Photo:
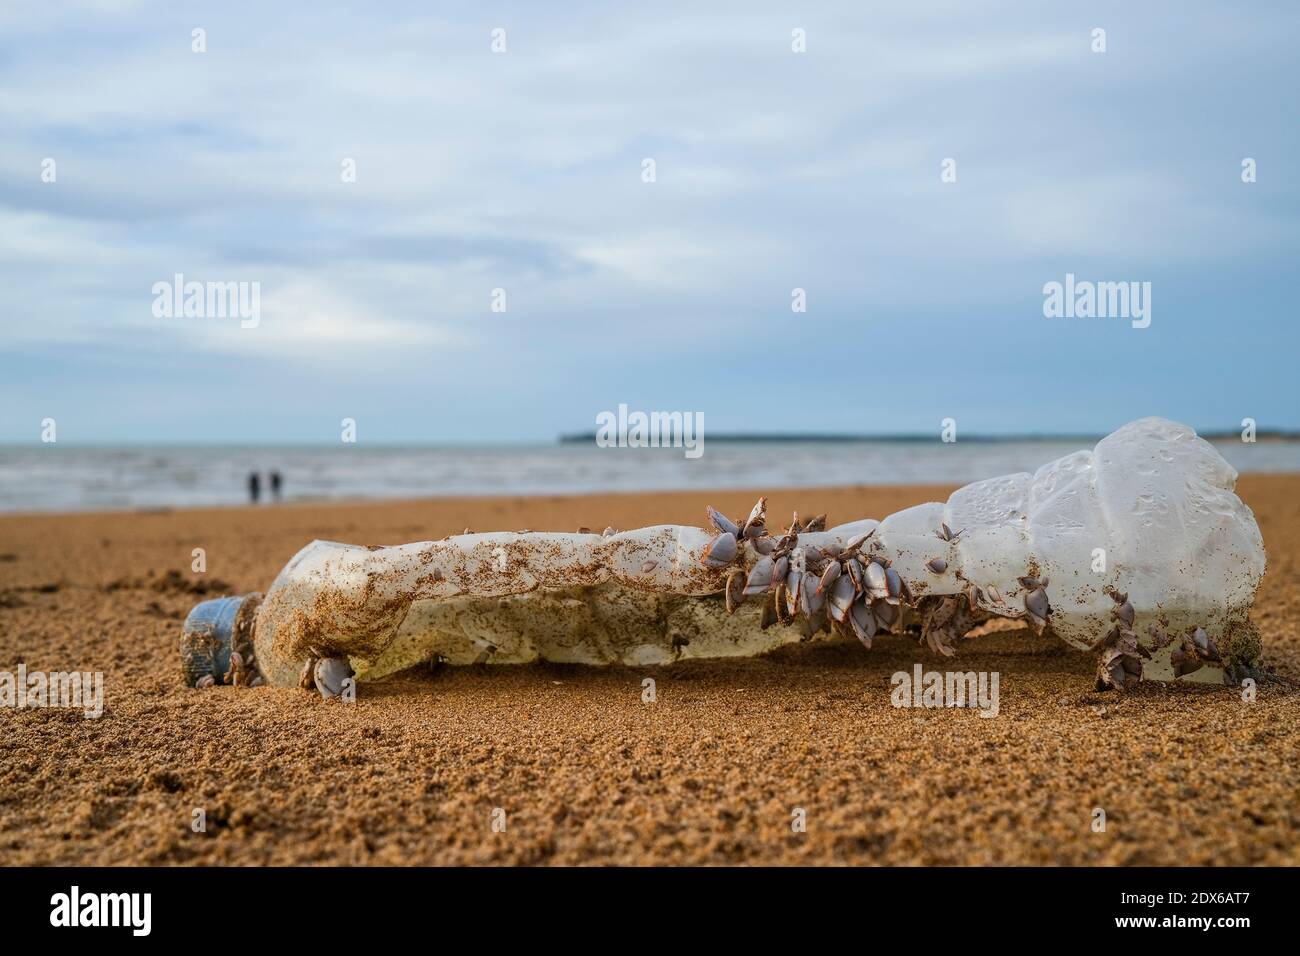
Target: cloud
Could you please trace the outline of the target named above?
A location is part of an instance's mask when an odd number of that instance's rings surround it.
[[[833,371],[837,400],[818,413],[823,428],[914,427],[925,412],[907,398],[924,385],[935,404],[978,409],[990,431],[1049,427],[1088,413],[1109,423],[1147,413],[1127,387],[1138,376],[1162,397],[1164,414],[1207,407],[1186,369],[1206,355],[1265,366],[1215,401],[1215,414],[1299,421],[1269,362],[1234,342],[1297,337],[1285,315],[1297,239],[1296,129],[1289,123],[1299,25],[1283,6],[1262,6],[1247,20],[1213,7],[1107,5],[1081,16],[1031,3],[794,9],[780,4],[537,7],[519,2],[465,10],[395,2],[380,15],[350,3],[320,2],[306,18],[247,0],[200,9],[159,2],[101,1],[0,11],[0,264],[7,356],[0,353],[0,438],[23,434],[38,397],[20,368],[38,360],[46,383],[71,395],[155,393],[176,367],[236,357],[260,397],[294,409],[318,380],[347,368],[347,383],[423,434],[408,391],[434,363],[448,389],[493,381],[493,403],[469,403],[453,426],[473,437],[544,437],[578,428],[637,388],[696,403],[719,428],[751,426],[754,354],[793,369],[808,402]],[[1066,272],[1158,281],[1152,332],[1118,349],[1110,330],[1042,325],[1040,287]],[[264,318],[260,328],[156,320],[149,311],[151,283],[180,272],[200,280],[261,282]],[[1059,363],[1030,404],[989,385],[990,375],[1016,375],[1012,342]],[[804,428],[800,403],[772,403],[760,427]],[[1250,325],[1223,347],[1222,316],[1229,309]],[[933,374],[934,352],[978,355]],[[1239,183],[1239,162],[1259,158],[1260,183]],[[489,29],[507,28],[509,53],[490,53]],[[1090,52],[1090,29],[1107,26],[1108,53]],[[498,411],[529,406],[524,435]],[[790,313],[791,288],[807,289],[809,313]],[[191,29],[207,29],[208,52],[190,52]],[[807,30],[808,53],[790,52],[793,27]],[[492,289],[508,290],[508,312],[489,310]],[[940,162],[956,159],[958,182],[940,183]],[[45,157],[57,159],[57,183],[39,179]],[[656,160],[657,182],[641,181],[643,159]],[[356,182],[342,181],[343,161],[356,161]]]

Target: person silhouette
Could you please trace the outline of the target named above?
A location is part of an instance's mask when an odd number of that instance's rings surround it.
[[[277,470],[273,470],[270,474],[270,488],[273,499],[277,502],[281,500],[282,486],[282,478],[281,473]]]
[[[250,502],[254,505],[258,503],[260,496],[260,476],[258,472],[252,470],[248,477],[248,487]]]

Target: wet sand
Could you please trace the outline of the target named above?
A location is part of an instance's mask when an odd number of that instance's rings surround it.
[[[70,711],[0,709],[0,864],[730,864],[1296,864],[1300,857],[1300,692],[1264,686],[1253,704],[1228,689],[1145,685],[1126,697],[1092,691],[1092,658],[1019,628],[970,640],[947,666],[905,637],[884,637],[869,654],[850,642],[791,646],[760,659],[636,669],[554,666],[449,668],[365,686],[352,706],[298,690],[182,687],[176,643],[185,613],[203,597],[264,589],[291,554],[315,537],[378,545],[436,538],[465,528],[557,530],[701,522],[705,503],[744,514],[756,494],[731,492],[303,505],[203,511],[0,518],[0,669],[104,671],[106,708],[98,721]],[[1258,516],[1269,566],[1255,611],[1269,663],[1281,674],[1300,680],[1300,476],[1248,476],[1237,489]],[[894,709],[889,676],[919,662],[927,668],[998,671],[1002,712],[989,720],[970,710]],[[946,496],[950,488],[826,489],[772,494],[770,516],[826,511],[835,523]],[[207,573],[191,572],[193,548],[206,549]],[[645,676],[657,681],[657,701],[641,702]],[[190,829],[196,807],[206,813],[206,833]],[[1095,807],[1106,811],[1106,832],[1093,831]],[[791,831],[796,808],[806,815],[806,833]],[[505,832],[492,829],[496,809],[504,810]]]

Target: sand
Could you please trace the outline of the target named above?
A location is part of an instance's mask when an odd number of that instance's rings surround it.
[[[671,494],[304,505],[200,511],[0,518],[0,669],[104,671],[107,708],[98,721],[64,710],[0,710],[0,862],[7,864],[1294,864],[1300,861],[1300,692],[1264,686],[1253,704],[1231,690],[1145,685],[1127,697],[1093,691],[1091,658],[1019,628],[966,642],[959,667],[1000,673],[1001,713],[991,720],[971,710],[894,709],[889,702],[890,675],[916,663],[949,670],[905,637],[880,639],[870,654],[847,642],[793,646],[754,660],[684,663],[657,669],[595,669],[553,665],[439,670],[364,687],[355,706],[284,688],[187,690],[180,682],[176,640],[185,614],[202,596],[264,589],[292,553],[316,536],[370,545],[436,538],[465,528],[550,530],[700,521],[706,502],[740,514],[755,493]],[[1279,673],[1299,680],[1300,476],[1247,476],[1238,487],[1262,527],[1270,564],[1256,608],[1268,658]],[[770,515],[827,511],[833,521],[876,515],[948,494],[948,488],[855,488],[773,494]],[[206,549],[207,573],[191,573],[192,548]],[[657,680],[657,701],[641,701],[645,676]],[[206,814],[206,833],[191,830],[195,808]],[[1095,807],[1106,811],[1105,832],[1093,830]],[[804,810],[806,833],[791,830],[796,809]]]

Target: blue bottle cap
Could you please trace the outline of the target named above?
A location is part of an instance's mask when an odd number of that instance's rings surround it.
[[[236,633],[240,632],[239,646],[251,645],[252,618],[261,595],[241,595],[203,601],[194,607],[185,620],[180,645],[183,674],[187,685],[192,687],[205,676],[210,675],[221,684],[230,666],[230,653],[236,641]]]

